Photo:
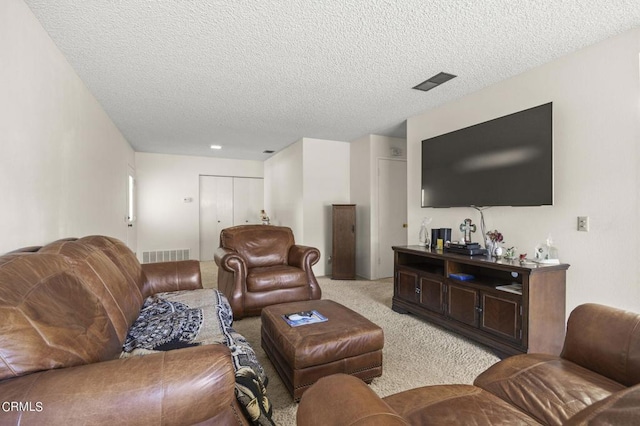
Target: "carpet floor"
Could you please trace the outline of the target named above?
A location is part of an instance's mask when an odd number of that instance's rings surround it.
[[[383,375],[373,380],[370,386],[381,397],[417,387],[436,384],[471,384],[477,375],[499,360],[490,350],[463,337],[411,315],[399,314],[391,310],[391,301],[393,294],[393,283],[392,278],[374,281],[361,280],[347,281],[332,280],[327,277],[317,277],[322,291],[322,298],[336,301],[363,315],[383,329],[385,338],[383,353]],[[295,426],[297,407],[260,345],[260,317],[251,317],[235,321],[233,327],[248,340],[254,349],[269,378],[267,393],[272,403],[274,421],[281,426]],[[214,262],[201,262],[204,288],[217,288],[217,269]]]

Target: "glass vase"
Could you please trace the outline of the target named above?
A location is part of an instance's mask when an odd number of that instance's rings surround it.
[[[426,226],[422,223],[419,233],[419,245],[422,246],[427,246],[428,236],[428,232]]]

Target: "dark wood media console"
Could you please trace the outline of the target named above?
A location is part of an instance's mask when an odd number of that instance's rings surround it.
[[[491,348],[501,357],[522,353],[535,352],[559,354],[562,348],[565,331],[565,308],[566,272],[569,264],[547,265],[528,263],[521,265],[519,261],[499,260],[484,256],[468,256],[449,253],[418,246],[395,246],[394,251],[394,294],[391,308],[398,313],[411,313],[479,342]],[[504,291],[496,287],[513,284],[521,284],[521,294]],[[473,275],[473,279],[464,281],[452,278],[451,274],[457,273]]]

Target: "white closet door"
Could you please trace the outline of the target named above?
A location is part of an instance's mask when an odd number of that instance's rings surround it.
[[[220,231],[227,227],[233,226],[233,177],[200,176],[200,260],[203,261],[213,260],[214,252],[219,246],[219,239]]]
[[[264,180],[260,178],[246,178],[234,177],[233,200],[234,208],[233,219],[234,225],[253,224],[260,223],[260,212],[264,207]]]

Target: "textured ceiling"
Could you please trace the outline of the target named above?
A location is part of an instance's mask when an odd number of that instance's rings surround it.
[[[267,158],[264,149],[280,150],[303,137],[351,141],[368,134],[403,136],[406,118],[596,42],[640,25],[640,2],[636,0],[485,0],[479,1],[397,0],[360,1],[196,0],[25,0],[64,55],[136,151],[261,160]],[[415,91],[410,88],[443,70],[458,77],[428,92]],[[223,145],[222,151],[211,151],[210,144]]]

